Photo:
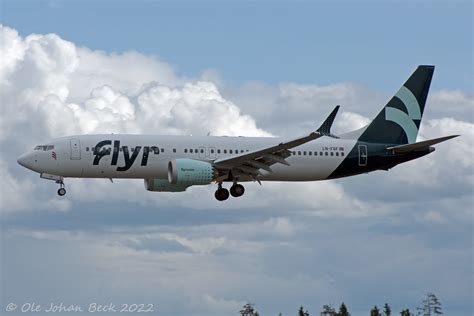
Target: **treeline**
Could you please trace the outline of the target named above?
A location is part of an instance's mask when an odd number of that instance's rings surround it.
[[[399,311],[398,314],[393,314],[391,308],[387,302],[380,309],[376,304],[369,312],[368,316],[393,316],[397,315],[404,316],[432,316],[443,315],[442,304],[434,293],[428,293],[425,299],[423,299],[421,306],[416,309],[417,310],[416,314],[411,312],[408,308]],[[322,309],[319,314],[321,316],[351,316],[350,312],[343,301],[337,310],[330,305],[323,305]],[[241,316],[261,316],[252,303],[244,305],[240,312]],[[311,316],[308,310],[301,306],[297,311],[297,316]],[[284,316],[281,312],[278,316]]]

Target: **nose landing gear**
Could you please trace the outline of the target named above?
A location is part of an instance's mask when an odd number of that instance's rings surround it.
[[[59,196],[64,196],[66,194],[66,190],[64,186],[65,186],[63,180],[61,179],[62,180],[57,180],[56,183],[57,183],[61,186],[60,187],[57,192]]]

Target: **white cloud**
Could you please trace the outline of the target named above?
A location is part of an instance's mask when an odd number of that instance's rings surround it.
[[[429,95],[427,102],[428,104],[427,110],[439,117],[453,118],[459,120],[467,121],[472,123],[474,120],[474,98],[473,94],[458,90],[444,90],[434,91]]]
[[[0,69],[2,109],[3,114],[0,120],[0,140],[5,147],[8,142],[10,151],[1,155],[11,155],[2,166],[4,175],[17,167],[14,159],[36,143],[54,137],[85,133],[118,133],[193,134],[204,135],[210,132],[214,135],[229,135],[264,136],[269,134],[256,126],[255,122],[250,116],[242,114],[236,105],[222,97],[215,84],[207,81],[194,81],[176,77],[171,67],[157,58],[134,52],[119,54],[109,54],[78,47],[54,34],[40,35],[35,33],[22,39],[15,30],[2,25],[0,29],[2,40],[1,52],[2,62]],[[26,203],[19,194],[8,194],[8,209],[15,209]],[[18,191],[20,187],[15,185],[19,180],[6,176],[4,182],[10,179],[8,189]],[[12,137],[20,133],[21,137],[17,142],[12,142]],[[13,202],[15,195],[18,200]]]
[[[258,127],[253,118],[242,113],[238,106],[224,97],[216,84],[208,81],[196,81],[177,77],[171,67],[154,56],[146,56],[137,52],[110,54],[79,47],[52,34],[44,35],[35,34],[22,38],[12,28],[2,27],[1,31],[5,39],[2,52],[8,59],[1,72],[2,84],[7,88],[2,90],[3,110],[11,115],[2,117],[0,134],[3,141],[20,129],[24,135],[16,146],[18,154],[36,142],[50,137],[84,133],[149,133],[205,135],[209,131],[214,135],[270,135]],[[179,195],[146,193],[141,183],[124,180],[111,184],[106,181],[73,180],[69,197],[74,201],[89,200],[101,200],[105,194],[112,195],[119,200],[134,200],[143,204],[180,205],[186,208],[191,200],[194,208],[203,209],[209,208],[262,207],[279,208],[296,207],[319,216],[367,216],[371,207],[363,201],[342,181],[302,184],[265,183],[261,189],[253,186],[239,202],[216,205],[213,201],[212,192],[214,188],[190,188],[184,201]],[[379,93],[370,91],[367,87],[352,83],[343,83],[326,86],[285,83],[273,88],[260,83],[248,84],[234,92],[221,81],[218,85],[236,100],[244,100],[243,107],[264,121],[269,130],[290,136],[315,128],[315,118],[325,116],[333,105],[342,103],[343,109],[336,121],[334,131],[341,132],[356,129],[368,123],[369,118],[351,111],[361,109],[375,113],[386,98]],[[396,168],[386,179],[386,185],[395,187],[401,185],[440,188],[442,181],[453,168],[442,161],[446,159],[454,164],[461,183],[472,185],[472,171],[473,139],[472,124],[451,118],[424,120],[420,133],[422,137],[437,137],[445,134],[462,133],[462,137],[439,146],[446,149],[414,162],[410,168]],[[444,90],[434,93],[434,103],[453,102],[468,110],[473,98],[461,92]],[[20,200],[20,195],[12,193],[10,197],[12,209],[25,205],[25,201],[12,202],[15,196]],[[208,71],[201,78],[214,78],[216,71]],[[12,183],[19,182],[9,170],[4,170],[10,177]],[[2,168],[13,170],[16,165],[13,161]],[[30,188],[33,192],[39,188],[38,181]],[[90,192],[90,183],[98,189]],[[419,176],[411,176],[415,169]],[[424,116],[429,115],[429,106]],[[130,189],[134,192],[130,198]]]
[[[180,244],[190,249],[196,253],[209,253],[217,249],[222,246],[226,243],[226,239],[222,237],[216,238],[210,238],[190,239],[173,234],[161,234],[160,237],[166,240],[170,240],[175,241]]]
[[[440,254],[444,264],[466,259],[465,248],[437,252],[409,233],[396,232],[394,237],[374,233],[378,226],[402,225],[404,229],[421,229],[410,225],[434,224],[449,228],[467,225],[472,218],[472,207],[474,128],[472,121],[473,97],[462,91],[433,91],[426,109],[419,140],[457,133],[463,136],[437,146],[437,151],[423,158],[395,168],[388,173],[380,172],[349,179],[310,183],[249,183],[244,197],[218,204],[213,197],[214,186],[194,187],[180,194],[146,192],[141,181],[73,179],[67,182],[68,197],[61,199],[56,196],[56,186],[19,167],[15,158],[36,143],[52,137],[80,133],[151,133],[204,135],[209,131],[214,135],[279,135],[291,137],[315,128],[337,103],[343,106],[335,124],[335,132],[344,132],[364,126],[388,99],[386,95],[354,83],[327,85],[285,83],[275,86],[252,82],[239,87],[226,85],[216,71],[207,71],[199,79],[178,77],[171,66],[156,57],[134,52],[115,54],[79,47],[53,34],[45,35],[35,34],[22,38],[11,28],[1,27],[0,66],[1,104],[0,133],[1,157],[0,170],[2,214],[8,212],[8,220],[18,216],[20,226],[46,226],[45,231],[34,231],[30,245],[40,246],[44,253],[33,247],[27,250],[37,253],[41,270],[60,288],[63,275],[52,274],[52,266],[75,277],[77,288],[92,290],[83,295],[101,294],[103,287],[119,297],[139,297],[157,291],[166,313],[223,315],[235,311],[247,299],[241,293],[268,301],[280,298],[283,304],[295,304],[300,298],[313,299],[317,293],[322,298],[339,297],[348,291],[340,283],[347,280],[356,285],[363,275],[376,290],[378,282],[394,271],[403,280],[407,275],[416,276],[427,267],[434,274],[443,272],[468,289],[461,270],[448,271],[429,262]],[[18,287],[29,283],[34,273],[26,271],[29,277],[19,281],[10,279],[7,284]],[[8,246],[13,259],[20,257],[21,247]],[[18,278],[14,260],[6,267]],[[27,288],[30,295],[41,292],[39,287]],[[427,277],[423,281],[430,285],[438,284]],[[402,291],[405,287],[392,284],[392,289]],[[385,252],[396,252],[393,257],[379,255]],[[62,289],[72,298],[75,293]],[[454,106],[452,116],[447,104]],[[193,302],[182,307],[182,301]],[[348,271],[342,278],[339,271]]]

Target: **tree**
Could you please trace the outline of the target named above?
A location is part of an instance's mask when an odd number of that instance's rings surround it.
[[[421,302],[423,303],[422,307],[418,307],[417,309],[418,311],[417,315],[423,316],[442,315],[443,315],[442,309],[442,305],[441,303],[436,296],[432,293],[428,293],[426,298]]]
[[[412,315],[409,309],[405,309],[401,311],[400,314],[402,316],[412,316]]]
[[[377,306],[375,306],[371,309],[370,314],[370,316],[381,316],[380,311]]]
[[[389,303],[385,303],[383,310],[384,314],[384,316],[391,316],[391,309],[389,305],[387,304]]]
[[[320,314],[322,316],[335,316],[336,314],[336,312],[334,308],[330,305],[325,305],[324,304],[323,309]]]
[[[259,316],[259,313],[254,309],[253,304],[249,303],[245,304],[240,312],[241,315],[244,316]]]
[[[298,311],[298,316],[310,316],[308,311],[306,310],[305,312],[303,306],[300,306],[300,309]]]
[[[350,313],[349,313],[347,308],[345,304],[344,303],[344,302],[340,305],[339,312],[335,315],[340,316],[350,316]]]

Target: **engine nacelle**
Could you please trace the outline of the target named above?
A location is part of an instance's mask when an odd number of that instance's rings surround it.
[[[214,177],[214,168],[212,164],[208,162],[190,159],[176,159],[169,162],[168,167],[168,179],[170,184],[183,185],[205,185],[210,184]]]
[[[150,191],[163,192],[182,192],[186,190],[189,186],[189,185],[170,184],[168,180],[166,179],[144,179],[144,182],[146,190]]]

